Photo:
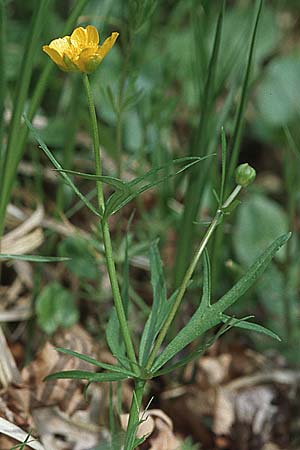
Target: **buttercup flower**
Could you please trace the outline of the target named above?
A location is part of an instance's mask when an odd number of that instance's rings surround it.
[[[43,50],[61,70],[75,72],[90,73],[95,70],[109,51],[113,46],[119,34],[118,32],[113,32],[110,37],[105,40],[103,44],[99,46],[99,35],[97,29],[93,26],[89,25],[85,28],[81,27],[75,29],[71,35],[60,38],[54,40],[48,45],[43,46]]]

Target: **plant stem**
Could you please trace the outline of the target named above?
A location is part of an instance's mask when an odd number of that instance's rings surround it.
[[[134,450],[134,442],[138,425],[139,419],[139,415],[142,402],[143,394],[146,381],[142,380],[136,380],[135,384],[135,388],[132,399],[126,435],[125,439],[124,450]]]
[[[173,306],[160,332],[147,362],[146,369],[150,370],[160,347],[178,310],[182,300],[187,288],[189,282],[193,274],[197,264],[205,248],[215,229],[220,222],[224,214],[224,210],[232,203],[239,193],[242,187],[238,184],[223,204],[217,211],[214,218],[201,241],[199,246],[186,272],[180,287]]]
[[[136,373],[137,372],[136,357],[124,309],[119,287],[114,260],[108,220],[103,218],[101,221],[101,225],[105,250],[106,263],[111,285],[115,307],[128,357],[130,358],[132,370]],[[89,81],[87,74],[83,74],[83,81],[87,96],[91,122],[96,175],[101,176],[102,172],[99,135],[95,108]],[[102,182],[100,181],[96,181],[96,185],[99,211],[103,214],[105,207],[105,203]]]

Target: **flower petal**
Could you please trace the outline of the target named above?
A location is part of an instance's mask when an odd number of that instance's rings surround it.
[[[88,25],[86,28],[88,44],[89,47],[94,47],[98,46],[99,42],[99,35],[97,30],[94,26]]]
[[[83,49],[87,46],[88,40],[87,30],[86,29],[82,27],[77,27],[72,33],[70,38],[72,45],[78,48]]]
[[[50,42],[49,47],[55,50],[62,56],[70,46],[71,45],[69,36],[64,36],[66,37],[56,39]]]
[[[59,66],[62,70],[67,70],[67,68],[63,60],[63,58],[58,51],[51,47],[47,45],[43,46],[43,51],[51,58],[53,62]]]
[[[113,32],[110,37],[106,39],[102,45],[98,48],[97,53],[97,54],[103,58],[104,58],[109,51],[113,46],[115,44],[117,37],[118,39],[119,33],[117,32]]]

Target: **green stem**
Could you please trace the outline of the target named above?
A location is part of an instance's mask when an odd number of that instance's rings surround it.
[[[193,274],[197,264],[205,248],[215,229],[218,225],[224,214],[224,210],[229,206],[239,193],[242,187],[238,184],[224,203],[217,211],[199,246],[186,272],[171,310],[160,332],[147,362],[146,369],[150,370],[161,345],[168,332],[169,328],[175,317],[187,288],[189,282]]]
[[[111,240],[108,222],[106,218],[102,218],[101,223],[106,260],[115,306],[124,342],[128,356],[131,362],[132,371],[137,372],[137,362],[135,353],[127,322],[119,287],[114,260]],[[96,175],[101,176],[102,172],[99,135],[95,108],[89,81],[87,74],[83,74],[83,81],[87,96],[91,122]],[[96,184],[98,203],[100,212],[103,213],[105,208],[105,203],[102,182],[97,180]]]
[[[124,450],[132,450],[135,448],[134,443],[139,421],[139,416],[141,407],[145,384],[145,380],[136,380],[135,384],[135,388],[132,399],[126,435],[125,439]]]

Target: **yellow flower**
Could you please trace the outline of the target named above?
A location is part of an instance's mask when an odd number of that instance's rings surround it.
[[[97,29],[93,26],[89,25],[85,28],[80,27],[75,29],[71,35],[60,38],[54,40],[48,45],[43,46],[43,50],[61,70],[86,73],[90,73],[94,71],[109,51],[113,46],[119,34],[118,32],[113,32],[110,37],[105,40],[103,44],[99,46],[99,37]]]

